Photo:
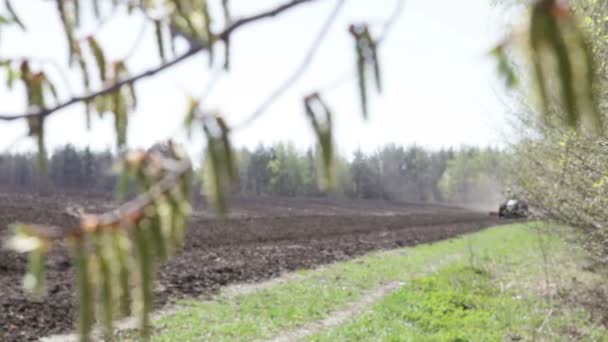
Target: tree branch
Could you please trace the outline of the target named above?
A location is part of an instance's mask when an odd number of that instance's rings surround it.
[[[322,40],[325,36],[331,24],[337,15],[344,1],[338,1],[334,10],[329,17],[309,51],[305,59],[296,71],[280,86],[248,117],[243,121],[233,126],[233,129],[239,129],[247,126],[256,120],[289,88],[295,83],[308,67]],[[398,19],[403,11],[406,0],[397,0],[395,7],[383,25],[382,31],[376,41],[379,45],[386,40],[395,23]],[[316,91],[322,92],[334,89],[356,78],[356,75],[350,72],[346,72],[336,80]]]
[[[239,129],[249,125],[263,114],[265,110],[269,107],[288,89],[295,84],[306,70],[312,61],[321,44],[346,1],[347,0],[338,0],[334,8],[325,22],[322,27],[313,43],[310,47],[304,59],[294,73],[289,77],[276,89],[270,95],[252,114],[243,121],[233,126],[232,129]]]
[[[74,97],[53,107],[35,109],[27,113],[14,115],[6,114],[0,115],[0,120],[5,121],[11,121],[37,117],[44,118],[58,111],[78,103],[87,102],[92,100],[100,96],[117,91],[120,87],[131,85],[140,80],[154,75],[186,60],[202,51],[207,50],[210,46],[201,44],[197,46],[193,46],[186,52],[172,60],[158,66],[117,82],[99,90],[85,95]],[[242,18],[235,21],[216,36],[218,40],[226,41],[238,29],[249,24],[265,19],[277,16],[279,14],[302,4],[308,3],[317,0],[292,0],[292,1],[253,16]]]
[[[64,239],[67,237],[73,237],[78,238],[87,232],[86,222],[94,222],[97,229],[115,229],[115,227],[120,227],[124,224],[137,222],[144,214],[144,209],[179,185],[180,178],[192,170],[192,166],[189,160],[176,161],[160,160],[164,163],[163,168],[169,172],[166,176],[148,190],[139,194],[138,196],[115,209],[108,212],[97,215],[85,215],[81,217],[81,225],[78,227],[64,227],[30,224],[25,226],[28,232],[44,239],[52,241]]]

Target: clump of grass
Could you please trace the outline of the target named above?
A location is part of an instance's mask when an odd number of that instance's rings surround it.
[[[498,281],[488,269],[473,268],[460,261],[445,268],[434,274],[415,279],[397,291],[387,296],[370,310],[349,323],[309,337],[310,341],[366,341],[370,340],[395,341],[461,341],[552,340],[564,338],[566,329],[573,326],[586,327],[587,336],[591,341],[604,335],[605,331],[602,327],[590,328],[590,323],[585,315],[575,315],[570,312],[564,312],[533,296],[527,297],[513,291],[506,291],[498,286]]]
[[[326,333],[310,337],[313,341],[358,340],[392,340],[470,341],[497,341],[510,336],[514,337],[523,335],[512,327],[518,326],[520,322],[512,321],[522,319],[510,314],[516,312],[525,315],[527,303],[501,292],[492,280],[491,274],[486,270],[458,264],[447,267],[435,274],[419,278],[385,298],[370,311],[364,314],[353,322]]]

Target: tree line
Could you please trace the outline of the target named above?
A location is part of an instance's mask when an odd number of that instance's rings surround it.
[[[321,152],[318,148],[298,149],[291,143],[278,143],[270,146],[260,144],[255,149],[243,148],[236,151],[237,168],[239,172],[238,179],[229,190],[232,196],[282,196],[286,197],[305,196],[329,196],[351,198],[396,200],[418,202],[473,202],[485,199],[489,193],[498,194],[500,190],[499,168],[501,160],[507,159],[507,154],[497,149],[470,147],[430,150],[414,145],[405,147],[389,144],[369,153],[357,150],[351,156],[337,155],[333,167],[335,186],[326,190],[319,183],[321,168]],[[116,156],[108,151],[94,151],[88,148],[78,148],[69,144],[54,150],[49,159],[47,173],[41,172],[36,153],[0,154],[0,186],[32,191],[82,190],[110,194],[114,192],[119,180],[113,165]],[[195,186],[202,185],[200,179]]]

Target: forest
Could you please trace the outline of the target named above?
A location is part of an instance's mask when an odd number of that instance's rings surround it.
[[[236,151],[238,178],[228,191],[232,195],[247,197],[253,196],[304,197],[339,197],[369,199],[378,199],[425,203],[457,202],[465,205],[493,201],[497,205],[503,194],[505,182],[501,175],[503,165],[509,157],[507,152],[492,148],[468,147],[432,150],[416,146],[402,147],[391,143],[369,154],[358,150],[351,155],[338,156],[334,162],[335,184],[330,188],[323,189],[319,184],[321,165],[319,149],[299,149],[290,143],[280,143],[270,146],[259,145],[254,149],[241,148]],[[79,191],[87,193],[114,194],[119,180],[115,164],[116,156],[109,151],[93,151],[88,148],[78,148],[69,144],[53,150],[47,163],[48,172],[40,172],[37,153],[20,153],[0,155],[0,186],[24,191],[43,192]],[[193,186],[201,187],[202,178]],[[151,148],[162,148],[162,144]]]

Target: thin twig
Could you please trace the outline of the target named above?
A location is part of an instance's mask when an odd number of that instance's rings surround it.
[[[144,39],[144,36],[148,26],[148,21],[146,17],[144,17],[143,20],[142,24],[133,44],[132,44],[130,48],[123,59],[125,61],[129,59],[134,55]]]
[[[118,6],[114,6],[111,11],[111,12],[98,19],[96,27],[88,33],[85,37],[91,35],[96,35],[103,30],[108,23],[113,19],[119,8]]]
[[[121,226],[125,223],[137,222],[144,214],[143,209],[165,194],[170,191],[176,186],[183,175],[191,171],[192,166],[189,160],[182,160],[184,161],[175,162],[170,165],[171,172],[147,191],[140,194],[136,197],[111,211],[97,215],[87,215],[81,220],[94,220],[98,229],[114,229]],[[64,227],[40,225],[27,225],[26,228],[29,232],[47,240],[60,240],[69,237],[80,237],[87,232],[82,226],[76,227]]]
[[[381,33],[376,42],[379,43],[386,40],[394,25],[397,21],[403,12],[405,5],[406,0],[397,0],[397,4],[391,15],[385,22]]]
[[[26,135],[21,135],[16,138],[4,148],[2,150],[1,154],[3,155],[9,153],[10,151],[11,150],[16,147],[25,140],[25,139],[29,137]]]
[[[263,101],[259,107],[249,116],[243,121],[233,126],[232,129],[239,129],[247,126],[260,117],[284,92],[295,84],[303,74],[311,63],[321,44],[346,1],[347,0],[338,0],[335,6],[319,32],[315,40],[314,40],[302,62],[293,74],[284,81],[278,88],[273,91],[267,99]]]
[[[213,71],[213,72],[210,79],[197,99],[198,104],[205,102],[211,93],[217,83],[221,77],[224,73],[224,69],[222,68],[218,68]]]
[[[0,120],[9,121],[37,117],[44,118],[58,111],[78,103],[90,101],[102,95],[114,92],[124,86],[131,85],[139,80],[153,76],[186,60],[202,51],[207,50],[209,46],[200,45],[191,48],[181,55],[169,61],[120,81],[96,91],[85,95],[74,97],[62,103],[50,108],[43,108],[20,114],[6,114],[0,115]],[[247,17],[237,20],[217,35],[218,39],[224,41],[229,39],[230,35],[240,28],[248,24],[261,20],[273,17],[283,12],[302,4],[311,2],[317,0],[294,0],[275,8],[250,17]]]

